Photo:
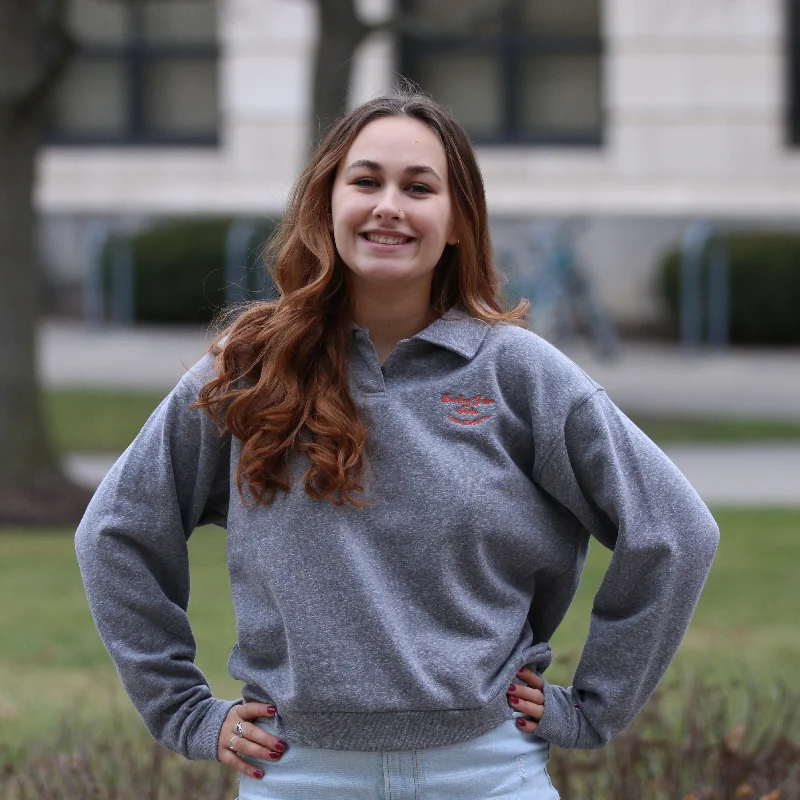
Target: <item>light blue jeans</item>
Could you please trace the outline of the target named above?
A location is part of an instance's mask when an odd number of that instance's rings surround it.
[[[452,745],[394,752],[371,752],[318,749],[290,742],[288,750],[278,762],[247,759],[264,771],[265,775],[260,781],[241,775],[239,800],[490,800],[558,800],[559,795],[553,787],[547,772],[549,744],[534,735],[520,732],[511,718],[490,731],[468,741]],[[269,720],[260,720],[258,724],[271,733],[275,733]]]

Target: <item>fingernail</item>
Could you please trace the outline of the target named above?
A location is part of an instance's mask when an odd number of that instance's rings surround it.
[[[526,720],[522,719],[523,718],[518,718],[516,722],[517,727],[524,728],[526,724]]]
[[[282,741],[277,741],[273,746],[274,750],[281,752],[285,751],[287,747],[286,743]]]
[[[520,700],[519,698],[512,696],[509,699],[511,703],[515,705],[519,704]]]
[[[263,779],[264,776],[264,772],[260,770],[256,770],[254,773],[254,777],[257,779]]]
[[[516,684],[511,683],[509,686],[509,687],[508,691],[513,693],[514,692],[517,690]]]
[[[520,668],[517,672],[517,675],[522,675],[524,672],[524,668]]]
[[[281,757],[281,753],[275,752],[270,752],[269,754],[269,758],[273,760],[277,760]]]
[[[269,705],[268,707],[267,705],[267,713],[274,716],[277,712],[277,708],[273,705]]]

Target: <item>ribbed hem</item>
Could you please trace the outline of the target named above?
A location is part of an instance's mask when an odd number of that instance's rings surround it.
[[[434,711],[389,711],[369,713],[322,713],[316,712],[283,714],[279,711],[276,720],[276,733],[290,742],[295,742],[311,747],[355,751],[397,751],[449,745],[475,738],[514,716],[504,694],[486,706],[478,709]]]
[[[397,751],[450,745],[469,740],[489,731],[515,715],[509,705],[505,689],[519,667],[525,665],[541,673],[549,664],[552,657],[549,643],[538,643],[525,649],[516,660],[506,665],[507,674],[499,681],[504,690],[487,705],[478,708],[438,710],[408,710],[365,712],[299,712],[287,709],[258,686],[248,682],[243,689],[243,697],[248,701],[273,704],[279,709],[275,721],[277,735],[310,747],[352,751]]]

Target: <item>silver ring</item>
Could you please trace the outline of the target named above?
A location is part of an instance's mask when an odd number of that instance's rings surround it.
[[[242,722],[241,720],[237,721],[235,728],[236,732],[236,733],[239,737],[244,738],[244,731],[243,727]]]
[[[228,749],[238,755],[238,753],[236,749],[233,745],[234,739],[238,738],[236,733],[231,737],[230,741],[230,745],[229,743]]]

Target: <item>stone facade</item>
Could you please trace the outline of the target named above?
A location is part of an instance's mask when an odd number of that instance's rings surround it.
[[[579,215],[589,220],[577,246],[603,297],[618,320],[646,325],[662,316],[653,271],[660,252],[677,241],[683,223],[698,216],[726,223],[793,219],[800,207],[800,154],[787,143],[786,26],[783,0],[603,0],[605,142],[600,148],[550,147],[481,147],[479,153],[498,242],[519,248],[529,219]],[[217,149],[133,148],[49,148],[42,153],[37,198],[45,223],[47,261],[55,274],[77,276],[81,268],[76,249],[53,246],[55,231],[102,213],[130,220],[177,214],[239,213],[248,216],[278,213],[306,152],[311,53],[317,33],[314,3],[309,0],[220,0],[222,130]],[[396,70],[395,49],[390,35],[377,34],[359,51],[352,101],[356,102],[389,87]],[[391,11],[391,0],[362,0],[362,12],[376,19]]]

